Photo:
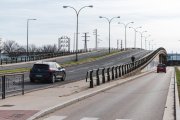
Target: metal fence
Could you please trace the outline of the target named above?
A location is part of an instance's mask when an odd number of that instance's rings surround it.
[[[6,97],[6,95],[14,95],[18,93],[22,93],[23,96],[24,94],[24,74],[22,73],[18,73],[16,74],[9,74],[1,75],[0,78],[0,93],[2,97],[2,99],[5,99]]]
[[[73,51],[63,51],[65,52],[50,53],[38,53],[37,55],[33,55],[18,57],[10,57],[1,59],[0,62],[1,65],[4,64],[17,63],[22,62],[33,61],[37,60],[46,59],[50,58],[63,56],[75,54],[77,52]],[[84,53],[85,51],[83,50],[78,50],[77,53]],[[91,51],[86,51],[88,52],[89,52]]]

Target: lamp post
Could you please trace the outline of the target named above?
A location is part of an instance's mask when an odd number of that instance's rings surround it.
[[[29,56],[29,55],[28,46],[29,48],[28,43],[29,31],[29,21],[33,20],[37,20],[35,19],[27,19],[27,49],[26,53],[27,51],[27,56]]]
[[[110,25],[112,20],[116,18],[120,18],[120,16],[114,17],[110,19],[106,17],[100,16],[98,17],[100,18],[104,18],[108,21],[109,25],[109,54],[110,52]]]
[[[125,50],[127,46],[127,41],[126,38],[127,40],[126,33],[127,27],[129,24],[133,24],[135,22],[130,22],[126,24],[124,23],[119,22],[118,24],[123,24],[125,28]]]
[[[151,36],[150,34],[146,37],[145,38],[145,49],[147,49],[146,42],[147,42],[147,38]]]
[[[138,33],[142,34],[141,35],[141,50],[142,48],[142,43],[143,33],[147,32],[148,31],[143,31]]]
[[[128,27],[134,29],[135,33],[134,46],[135,49],[136,47],[136,37],[137,29],[142,28],[141,26],[139,27],[134,28],[132,27]]]
[[[77,56],[78,52],[78,26],[79,20],[78,22],[79,18],[79,14],[81,10],[87,7],[91,8],[94,6],[90,5],[88,6],[84,6],[82,7],[78,10],[77,11],[74,7],[70,6],[63,6],[63,8],[70,8],[74,10],[76,14],[77,18],[76,31],[76,59],[74,60],[78,61],[78,54]]]

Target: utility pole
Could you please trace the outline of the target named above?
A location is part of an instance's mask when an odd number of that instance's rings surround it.
[[[76,33],[74,33],[74,37],[73,48],[73,52],[75,50],[75,46],[76,38]]]
[[[95,29],[93,33],[94,33],[95,37],[95,49],[96,51],[98,49],[98,45],[99,41],[98,40],[98,36],[99,36],[97,32],[97,29]]]
[[[117,49],[119,49],[119,40],[117,40]]]
[[[122,47],[123,43],[122,45],[122,39],[121,42],[121,49],[122,51]]]
[[[97,43],[98,45],[97,34],[97,29],[94,30],[95,40],[95,49],[96,51],[98,46]]]
[[[87,41],[90,41],[86,39],[88,38],[86,37],[91,37],[86,35],[89,33],[84,33],[84,36],[81,37],[85,37],[84,38],[83,42],[84,40],[84,49],[87,53]]]

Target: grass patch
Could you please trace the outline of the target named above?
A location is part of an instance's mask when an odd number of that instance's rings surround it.
[[[113,52],[109,53],[111,54],[107,53],[105,55],[95,56],[97,57],[92,57],[84,59],[77,61],[65,62],[67,63],[61,64],[61,66],[66,67],[70,66],[77,65],[85,63],[91,62],[105,58],[119,53],[120,52],[115,51]]]
[[[27,72],[31,69],[27,68],[16,68],[18,69],[5,70],[0,70],[0,74],[6,74],[19,73]]]
[[[177,67],[175,68],[176,74],[177,85],[179,98],[180,98],[180,71]]]

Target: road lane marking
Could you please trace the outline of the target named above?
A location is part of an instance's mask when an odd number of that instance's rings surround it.
[[[118,120],[133,120],[131,119],[115,119]]]
[[[66,116],[51,116],[49,117],[43,120],[62,120],[68,117]]]
[[[86,117],[83,118],[79,120],[98,120],[99,118]]]

